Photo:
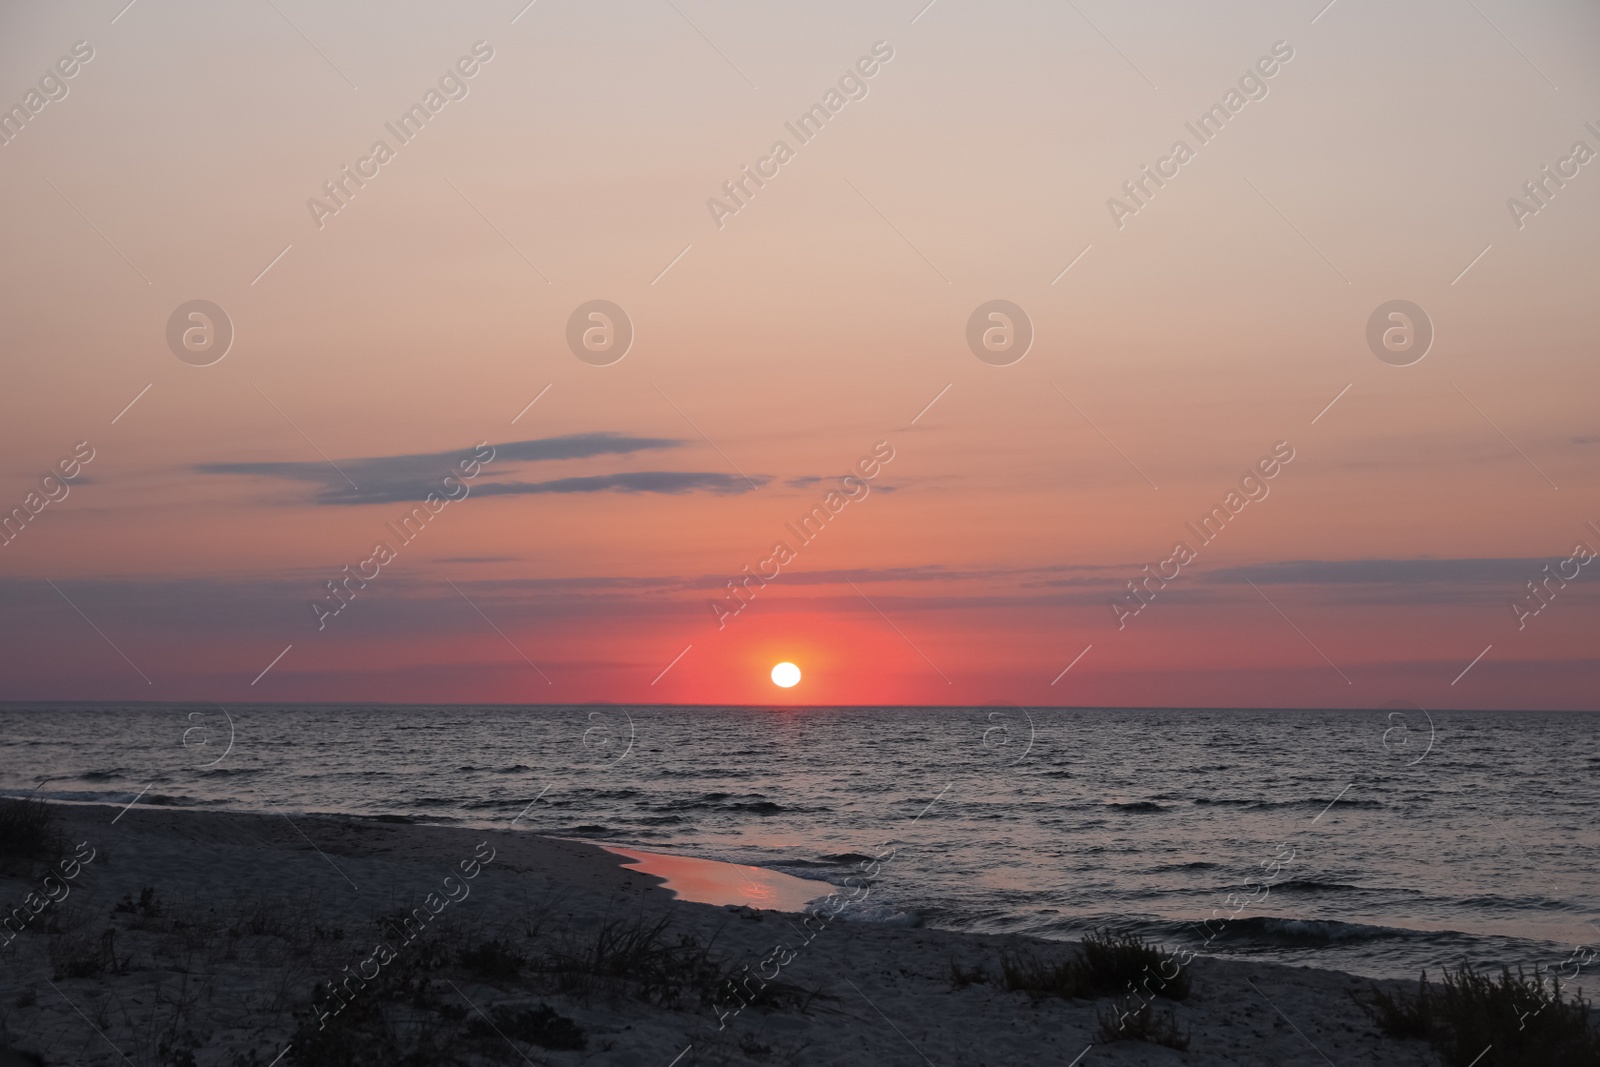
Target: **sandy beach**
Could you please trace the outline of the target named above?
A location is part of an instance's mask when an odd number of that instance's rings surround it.
[[[657,3],[0,1],[0,182],[6,305],[0,316],[0,1067],[1099,1067],[1105,1065],[1600,1067],[1600,301],[1600,3],[1143,2]]]
[[[270,1065],[303,1063],[766,1064],[955,1065],[1433,1063],[1425,1045],[1384,1039],[1348,995],[1370,983],[1339,972],[1198,958],[1190,964],[1194,992],[1172,1010],[1191,1043],[1184,1052],[1141,1041],[1097,1041],[1098,1018],[1112,1000],[1070,1000],[1005,991],[995,977],[1002,952],[1065,958],[1068,944],[849,921],[848,906],[834,922],[736,904],[710,905],[677,899],[660,878],[622,865],[630,859],[584,843],[533,835],[373,820],[58,805],[70,845],[67,867],[7,874],[0,890],[14,918],[0,971],[0,1064]],[[742,883],[761,899],[763,871],[701,862],[689,865],[719,893]],[[956,981],[952,967],[985,974],[984,981]],[[732,996],[729,976],[744,976],[744,996]]]

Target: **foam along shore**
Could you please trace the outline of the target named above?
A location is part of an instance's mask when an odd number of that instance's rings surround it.
[[[0,874],[0,914],[32,913],[0,952],[0,1064],[103,1065],[192,1063],[228,1067],[398,1063],[461,1064],[865,1064],[913,1067],[1140,1064],[1428,1064],[1425,1045],[1382,1037],[1349,997],[1368,981],[1332,971],[1202,958],[1189,964],[1193,993],[1171,1009],[1191,1043],[1184,1053],[1141,1040],[1099,1041],[1099,1019],[1114,1002],[1010,992],[1000,975],[1003,952],[1059,961],[1076,956],[1067,944],[865,922],[827,922],[782,912],[676,900],[667,887],[684,884],[681,862],[663,878],[597,846],[514,830],[480,830],[358,818],[205,812],[148,806],[56,805],[67,855],[86,842],[95,852],[62,884],[59,864],[16,865]],[[895,867],[889,865],[876,889],[888,896]]]
[[[835,889],[830,883],[801,878],[760,867],[604,845],[605,850],[629,858],[624,866],[662,880],[664,889],[680,900],[718,906],[737,906],[784,912],[803,912],[808,904],[832,894]]]

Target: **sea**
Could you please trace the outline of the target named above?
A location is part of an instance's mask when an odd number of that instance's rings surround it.
[[[1211,955],[1337,969],[1372,977],[1411,977],[1465,964],[1593,977],[1600,934],[1600,714],[1428,710],[1404,703],[1373,710],[1080,709],[849,707],[66,705],[0,705],[0,793],[67,801],[311,815],[324,813],[532,832],[766,868],[838,885],[864,859],[893,847],[865,901],[843,913],[847,920],[1076,940],[1094,929],[1132,934]]]

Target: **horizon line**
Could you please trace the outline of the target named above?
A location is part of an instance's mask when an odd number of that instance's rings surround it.
[[[1044,711],[1233,711],[1342,712],[1388,711],[1399,710],[1386,705],[1366,707],[1330,706],[1305,707],[1218,705],[1083,705],[999,703],[973,704],[810,704],[630,702],[599,701],[525,702],[410,702],[348,701],[248,702],[188,699],[164,701],[140,700],[0,700],[0,711],[34,706],[127,707],[226,706],[237,708],[326,708],[339,707],[356,709],[499,708],[551,709],[556,708],[636,708],[793,711],[842,710],[973,710],[1009,708]],[[1425,710],[1519,714],[1600,714],[1600,708],[1452,708],[1436,706]]]

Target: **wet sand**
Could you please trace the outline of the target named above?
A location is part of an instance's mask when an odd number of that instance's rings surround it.
[[[625,867],[662,880],[662,888],[680,900],[718,906],[742,906],[775,911],[802,912],[808,904],[834,893],[834,887],[826,882],[800,878],[764,868],[713,860],[642,851],[618,846],[604,845],[605,850],[629,858]]]

